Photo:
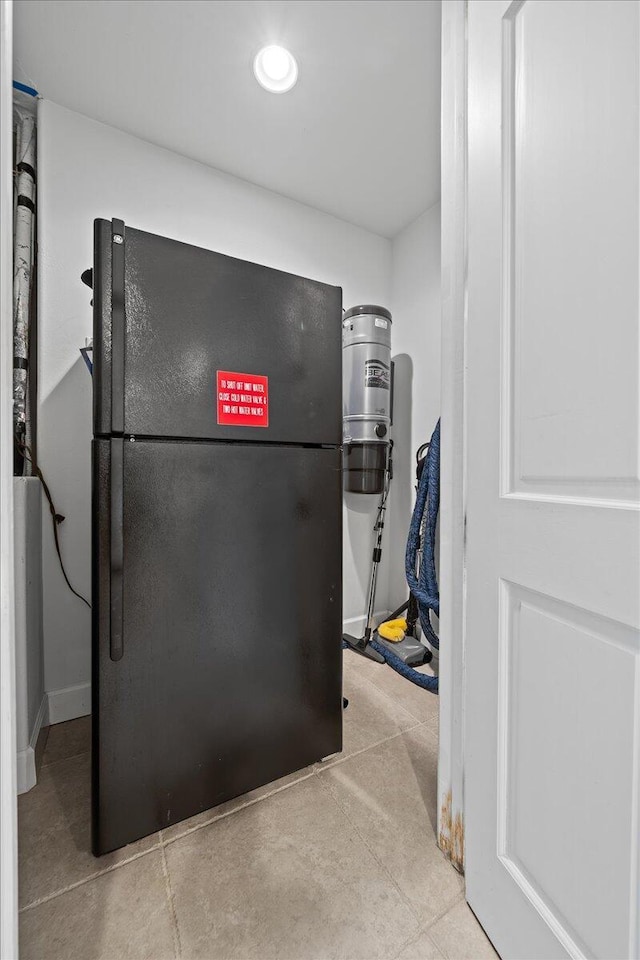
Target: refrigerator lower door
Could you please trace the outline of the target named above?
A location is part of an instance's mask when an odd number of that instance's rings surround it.
[[[308,765],[341,749],[341,495],[339,450],[198,442],[104,440],[94,440],[93,820],[93,851],[98,856]]]

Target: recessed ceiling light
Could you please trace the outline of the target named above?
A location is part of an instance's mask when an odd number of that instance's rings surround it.
[[[254,59],[254,73],[261,86],[270,92],[279,93],[287,92],[295,85],[298,75],[298,68],[296,60],[290,52],[284,48],[276,45],[270,45],[260,50]]]

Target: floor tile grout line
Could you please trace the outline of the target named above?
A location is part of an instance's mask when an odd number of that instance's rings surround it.
[[[175,906],[175,901],[172,888],[168,863],[162,835],[162,831],[160,831],[161,844],[160,848],[163,873],[165,882],[165,889],[171,921],[175,952],[176,956],[179,960],[182,956],[182,950],[180,933]]]
[[[411,718],[415,720],[419,723],[424,723],[424,720],[420,720],[414,716],[407,707],[397,701],[386,691],[367,676],[363,674],[358,674],[360,680],[363,680],[371,686],[396,708],[399,706],[401,711]]]
[[[423,934],[438,953],[444,960],[449,960],[448,953],[442,948],[438,944],[429,931],[424,931]]]
[[[451,960],[448,951],[441,947],[438,941],[429,931],[425,931],[427,935],[438,951],[442,956],[446,960]]]
[[[431,943],[445,960],[449,960],[448,954],[446,950],[437,940],[433,933],[432,928],[461,902],[464,902],[464,891],[449,903],[431,919],[420,925],[418,931],[406,940],[401,946],[395,956],[394,960],[398,960],[398,958],[407,947],[418,940],[422,936],[427,936]]]
[[[451,960],[450,955],[446,948],[441,944],[436,933],[431,929],[436,923],[449,913],[460,903],[466,903],[466,898],[463,890],[462,895],[452,904],[451,904],[446,912],[442,914],[435,920],[429,923],[428,927],[424,927],[424,931],[429,937],[446,960]],[[485,938],[500,960],[499,956],[493,944],[489,939],[481,924],[473,917]]]
[[[426,929],[419,929],[416,933],[403,942],[393,959],[393,960],[397,960],[402,954],[407,947],[417,942],[421,937],[426,936],[430,943],[445,960],[448,960]]]
[[[437,713],[430,717],[426,720],[418,718],[404,702],[400,698],[397,702],[391,695],[391,694],[368,677],[362,677],[373,686],[392,703],[397,706],[398,702],[402,710],[411,717],[421,723],[428,723],[438,716]],[[406,683],[412,683],[412,681],[407,680]],[[435,694],[430,693],[429,696],[433,696]],[[415,683],[413,686],[417,686]]]
[[[212,818],[187,829],[182,833],[176,835],[162,840],[163,847],[165,847],[204,828],[229,817],[260,802],[276,795],[296,785],[309,779],[315,775],[316,771],[313,770],[308,773],[294,780],[290,783],[284,784],[267,793],[239,805],[233,809],[217,815],[212,816]]]
[[[355,752],[323,764],[320,760],[309,773],[258,797],[240,805],[229,811],[212,817],[204,822],[196,825],[173,837],[167,838],[162,840],[163,845],[166,846],[194,833],[201,829],[241,811],[260,802],[276,795],[314,776],[320,776],[326,772],[366,752],[398,738],[426,724],[423,722],[418,722],[413,726],[374,743]]]
[[[46,896],[37,899],[19,908],[19,913],[27,912],[84,885],[110,873],[122,867],[134,862],[151,853],[159,851],[161,846],[160,842],[158,842],[147,849],[109,866],[77,881]]]
[[[466,902],[464,888],[462,893],[458,896],[433,918],[424,924],[420,932],[426,934],[446,960],[448,960],[448,954],[446,949],[439,943],[437,938],[434,934],[433,929],[437,923],[453,910],[460,902]]]
[[[418,924],[418,930],[402,944],[396,956],[408,945],[418,938],[422,934],[426,934],[440,953],[447,959],[446,951],[435,939],[431,931],[434,925],[450,912],[457,904],[465,900],[464,889],[445,905],[442,909],[426,922],[420,920],[414,907],[399,887],[390,873],[371,848],[359,829],[356,823],[348,813],[346,808],[341,802],[335,792],[329,787],[330,792],[335,801],[351,824],[353,828],[373,857],[395,887],[408,908],[417,920]],[[428,725],[428,722],[418,725]],[[402,732],[396,736],[403,736]],[[389,739],[396,739],[395,736]]]
[[[84,750],[66,757],[62,757],[49,762],[42,761],[41,766],[41,773],[47,769],[61,763],[68,761],[73,760],[86,755],[90,756],[91,751],[90,750]]]
[[[450,960],[450,956],[448,951],[441,945],[436,936],[435,937],[431,931],[425,931],[438,950],[446,960]]]
[[[214,816],[209,820],[171,838],[165,839],[162,831],[159,831],[159,841],[148,849],[92,874],[76,882],[20,907],[19,913],[25,912],[59,897],[66,893],[139,859],[157,850],[161,850],[163,865],[166,861],[164,847],[201,829],[271,797],[314,776],[319,776],[336,767],[369,751],[386,744],[422,726],[429,726],[434,718],[421,721],[400,704],[400,710],[415,722],[412,726],[386,737],[343,757],[339,757],[323,766],[320,762],[307,774],[218,816]],[[414,908],[408,902],[384,866],[375,855],[358,830],[354,827],[368,850],[396,888],[413,915],[416,916]],[[397,706],[391,697],[367,677],[360,675],[361,679],[374,688],[389,702]],[[86,755],[89,751],[82,752],[42,765],[42,769]],[[343,809],[336,797],[335,802]],[[352,821],[345,812],[348,819]]]
[[[320,767],[316,773],[322,773],[361,755],[366,752],[388,743],[406,734],[415,730],[420,726],[425,726],[424,722],[416,722],[414,725],[375,742],[352,753],[342,756],[338,754],[336,759],[332,759],[324,764],[319,760]]]
[[[318,766],[309,773],[262,796],[256,798],[212,819],[193,827],[174,837],[165,838],[162,831],[159,831],[159,841],[148,849],[135,854],[87,876],[48,895],[37,899],[19,908],[19,913],[27,912],[118,869],[156,851],[161,851],[164,859],[164,848],[169,845],[206,827],[284,791],[315,776],[319,776],[336,767],[369,751],[386,744],[422,726],[427,726],[430,721],[424,721],[346,756],[338,759],[325,766]],[[463,898],[463,893],[435,917],[420,928],[420,932],[425,932]],[[392,882],[396,884],[372,852],[359,831],[355,828],[358,835]],[[411,910],[415,917],[415,912],[402,893],[398,891]],[[334,797],[340,808],[344,809],[338,799]],[[345,813],[350,823],[354,821]]]
[[[328,781],[326,787],[331,797],[353,829],[371,856],[398,894],[401,900],[406,906],[418,925],[418,931],[420,928],[420,918],[412,904],[411,904],[386,866],[373,850],[353,819],[349,814],[346,808],[341,802]]]
[[[359,679],[364,681],[375,689],[379,693],[391,704],[398,708],[410,718],[415,721],[414,725],[399,733],[407,732],[419,725],[431,725],[437,719],[437,715],[430,717],[425,720],[415,716],[408,707],[402,701],[398,702],[386,691],[373,680],[363,674],[358,674]],[[45,762],[44,757],[41,765],[41,769],[69,760],[75,759],[90,753],[90,749],[86,749],[67,757],[62,757],[49,763]],[[334,762],[342,762],[347,759],[388,740],[400,734],[396,734],[388,738],[378,741],[374,744],[346,757],[340,759]]]
[[[138,853],[106,868],[97,871],[74,883],[59,889],[48,895],[37,899],[21,907],[19,912],[25,912],[52,900],[70,891],[132,862],[154,851],[164,847],[194,833],[203,828],[228,817],[240,811],[278,794],[314,776],[320,776],[327,771],[380,746],[388,743],[426,724],[419,721],[413,726],[367,746],[344,757],[340,757],[324,766],[319,765],[307,774],[298,778],[290,783],[281,786],[261,796],[240,805],[231,810],[213,817],[205,822],[197,825],[172,838],[165,838],[163,832],[159,830],[159,841],[147,850]]]

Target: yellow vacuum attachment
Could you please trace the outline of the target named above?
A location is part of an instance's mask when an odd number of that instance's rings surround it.
[[[407,628],[407,619],[399,618],[382,623],[378,628],[378,634],[384,639],[391,642],[399,642],[404,638]]]

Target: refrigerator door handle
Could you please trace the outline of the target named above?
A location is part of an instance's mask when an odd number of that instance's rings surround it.
[[[124,472],[124,438],[115,438],[111,441],[110,486],[110,657],[113,662],[121,659],[124,651],[123,638],[123,574],[124,560],[123,513],[124,509],[123,498]]]
[[[122,436],[124,432],[125,394],[124,372],[125,350],[125,226],[123,220],[113,219],[111,234],[111,285],[111,427],[113,438],[111,444],[110,490],[110,657],[112,661],[119,661],[124,654],[123,633],[123,574],[124,556],[123,523],[124,443]]]
[[[112,420],[111,431],[116,436],[124,433],[125,378],[124,373],[125,351],[125,228],[123,220],[113,219],[112,224],[112,249],[111,253],[112,269],[111,324],[111,413]]]

